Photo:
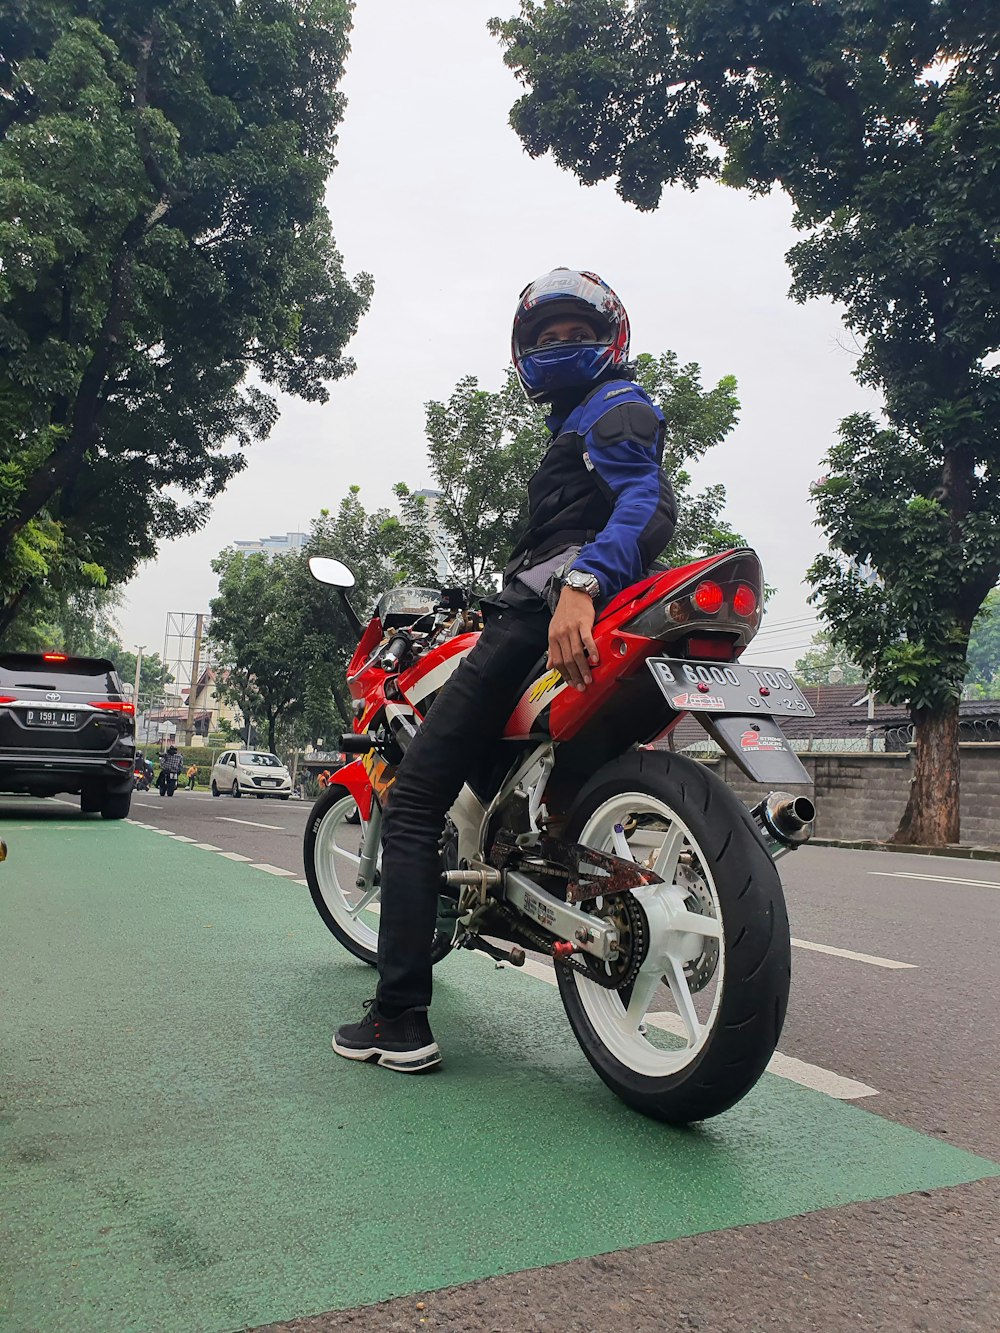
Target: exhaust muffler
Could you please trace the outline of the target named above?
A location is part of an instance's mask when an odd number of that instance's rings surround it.
[[[814,831],[815,807],[812,801],[804,796],[794,796],[790,793],[777,791],[771,793],[750,810],[770,853],[775,860],[801,846],[810,839]]]

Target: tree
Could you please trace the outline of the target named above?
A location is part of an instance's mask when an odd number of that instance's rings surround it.
[[[823,629],[815,634],[812,639],[813,647],[795,662],[793,674],[800,686],[822,686],[834,681],[850,685],[862,685],[866,683],[863,671],[849,656],[843,647],[835,643],[829,629]],[[835,678],[830,675],[835,669],[840,673]]]
[[[506,46],[505,59],[530,90],[513,108],[512,122],[533,156],[552,148],[557,161],[588,183],[614,176],[621,195],[641,208],[656,208],[664,185],[714,178],[758,194],[779,184],[792,199],[801,240],[788,254],[796,300],[823,295],[840,303],[861,350],[854,374],[884,395],[885,423],[863,416],[848,417],[830,454],[830,476],[815,490],[819,514],[832,548],[810,571],[816,599],[834,634],[888,701],[908,704],[917,742],[911,797],[895,838],[934,846],[959,840],[958,706],[970,629],[983,600],[1000,576],[1000,371],[992,359],[1000,346],[1000,94],[998,36],[993,6],[948,0],[872,0],[863,6],[831,0],[644,0],[554,0],[544,5],[522,4],[520,17],[490,25]],[[859,564],[875,568],[876,582],[859,577]]]
[[[508,368],[498,393],[480,389],[475,375],[461,379],[447,402],[430,401],[426,406],[426,431],[431,474],[442,493],[434,515],[444,533],[455,580],[475,596],[495,590],[511,550],[527,521],[527,485],[551,437],[538,410],[527,402],[513,368]],[[665,413],[667,424],[663,464],[670,475],[680,506],[679,524],[667,554],[676,563],[746,543],[721,518],[726,492],[721,484],[691,494],[691,477],[684,466],[700,458],[732,430],[739,410],[735,378],[727,375],[712,389],[702,390],[698,364],[680,365],[676,353],[668,352],[658,357],[641,353],[635,363],[635,378]]]
[[[438,586],[424,502],[401,484],[393,488],[400,508],[397,514],[384,507],[369,513],[360,499],[360,487],[352,486],[334,514],[324,509],[314,521],[300,560],[289,567],[288,596],[297,608],[298,623],[296,631],[305,670],[303,706],[306,734],[312,740],[343,730],[351,721],[350,704],[345,683],[347,666],[359,638],[336,591],[314,580],[307,570],[310,556],[323,556],[340,560],[353,572],[356,582],[349,595],[354,609],[365,622],[381,592],[399,583]]]
[[[211,564],[219,579],[219,594],[209,602],[212,619],[209,636],[216,648],[218,664],[218,696],[237,705],[245,718],[266,723],[269,750],[274,749],[278,720],[295,711],[301,711],[305,688],[304,664],[296,624],[296,609],[286,594],[287,565],[296,558],[272,556],[265,552],[241,552],[226,548]]]
[[[349,0],[145,0],[0,2],[0,546],[0,631],[13,620],[41,579],[60,579],[69,591],[124,581],[162,538],[197,528],[205,519],[208,503],[244,465],[244,448],[267,435],[278,412],[263,384],[316,402],[326,399],[326,384],[354,368],[341,354],[370,298],[370,278],[346,279],[322,199],[344,103],[336,89],[348,48]]]
[[[338,559],[353,571],[356,581],[351,601],[363,619],[379,593],[398,583],[434,584],[433,561],[422,500],[400,485],[395,488],[399,513],[383,508],[368,513],[360,499],[360,487],[352,486],[334,515],[324,509],[315,521],[301,554],[278,557],[224,550],[211,564],[220,577],[219,594],[210,604],[212,619],[210,635],[218,654],[220,696],[237,704],[245,718],[266,723],[269,749],[274,751],[279,729],[313,741],[342,731],[352,718],[345,686],[346,669],[358,637],[335,591],[311,578],[307,561],[314,554]]]
[[[972,697],[987,698],[1000,698],[1000,588],[990,591],[972,627],[967,658],[969,670],[966,679],[966,687]]]

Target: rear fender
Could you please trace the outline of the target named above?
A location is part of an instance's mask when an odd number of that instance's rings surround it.
[[[367,822],[371,817],[373,793],[368,774],[360,758],[336,771],[331,778],[331,785],[339,785],[345,787],[357,804],[361,817]]]
[[[813,780],[798,757],[792,750],[777,721],[765,713],[751,716],[717,715],[695,711],[694,715],[711,737],[751,780],[758,783],[811,784]]]

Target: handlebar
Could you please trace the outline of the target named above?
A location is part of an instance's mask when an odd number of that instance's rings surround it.
[[[397,634],[392,639],[380,659],[380,665],[384,671],[393,671],[397,669],[402,658],[409,647],[410,641],[408,636],[401,634]]]

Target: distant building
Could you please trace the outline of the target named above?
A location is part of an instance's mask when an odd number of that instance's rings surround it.
[[[252,540],[238,540],[231,543],[237,551],[250,552],[265,551],[269,553],[280,554],[291,554],[300,551],[308,539],[308,534],[300,532],[290,532],[283,535],[273,535],[268,537]]]
[[[454,578],[447,550],[447,539],[438,514],[438,505],[443,496],[443,492],[426,488],[413,492],[415,497],[423,499],[426,524],[435,560],[435,575],[442,586],[449,584]]]

